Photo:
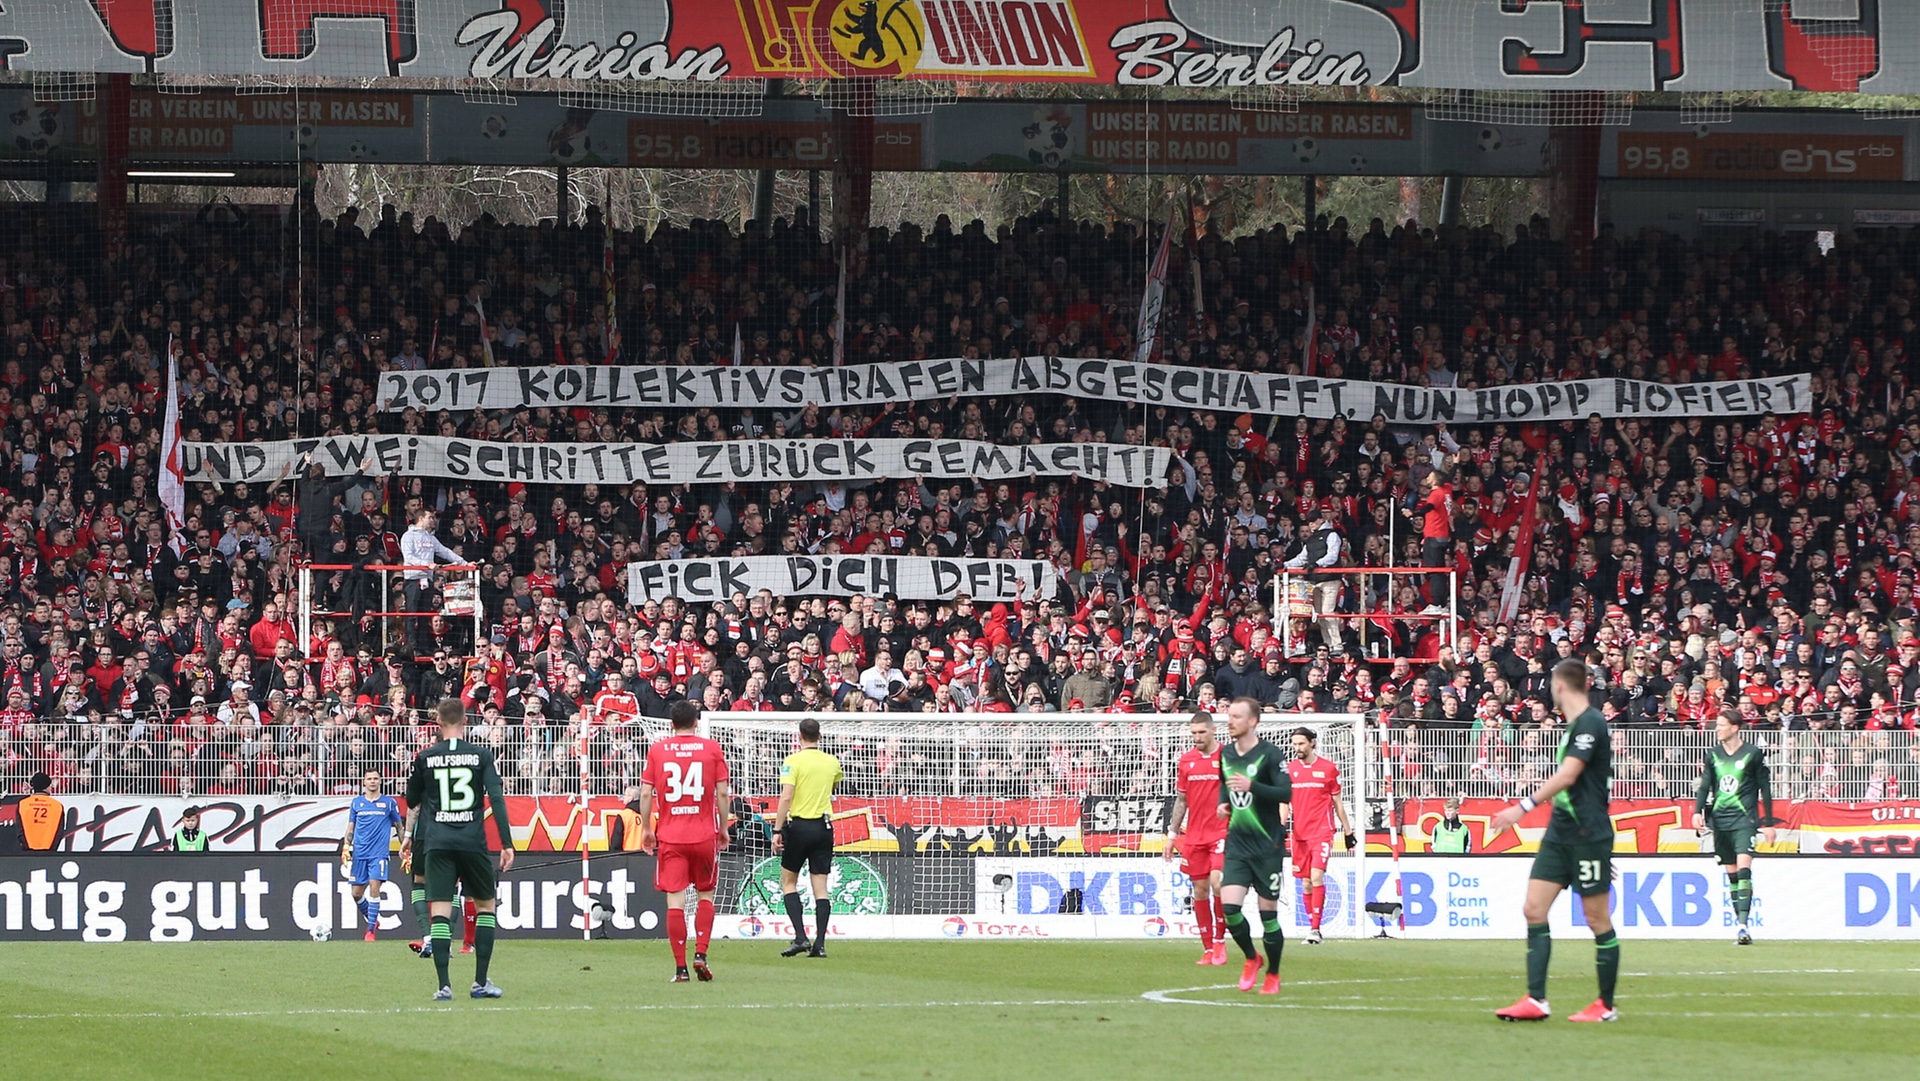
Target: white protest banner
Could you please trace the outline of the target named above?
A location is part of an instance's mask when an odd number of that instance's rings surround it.
[[[848,556],[760,556],[639,562],[627,564],[629,603],[675,597],[687,603],[710,603],[765,589],[777,597],[820,595],[890,595],[907,600],[947,600],[963,593],[982,603],[1013,602],[1023,596],[1055,596],[1059,577],[1047,561],[854,555]]]
[[[1135,488],[1163,484],[1172,454],[1169,448],[1092,443],[1000,445],[968,440],[894,439],[796,439],[657,444],[629,443],[507,443],[435,436],[361,435],[255,443],[181,443],[180,457],[185,478],[192,481],[271,483],[301,470],[308,454],[332,477],[365,473],[549,484],[701,483],[785,481],[834,483],[919,477],[942,478],[1013,479],[1031,475],[1076,476]]]
[[[1811,405],[1811,377],[1807,374],[1718,382],[1667,384],[1616,378],[1504,385],[1481,389],[1433,387],[1081,358],[1024,357],[995,359],[941,359],[834,367],[546,367],[462,369],[382,373],[379,384],[381,407],[386,411],[540,407],[700,407],[796,409],[811,403],[824,408],[908,403],[931,398],[1003,396],[1054,393],[1139,404],[1362,421],[1381,415],[1394,424],[1522,423],[1587,418],[1677,418],[1805,412]]]

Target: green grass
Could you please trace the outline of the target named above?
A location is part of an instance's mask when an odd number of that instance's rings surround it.
[[[506,940],[493,973],[509,995],[496,1003],[431,1004],[431,963],[411,958],[397,942],[154,945],[8,944],[0,948],[0,1057],[26,1076],[52,1078],[627,1078],[1121,1078],[1201,1076],[1522,1079],[1905,1078],[1920,1074],[1920,950],[1890,943],[1625,943],[1617,1025],[1499,1025],[1489,1012],[1521,993],[1521,943],[1332,942],[1314,949],[1288,944],[1285,993],[1275,1001],[1228,989],[1239,967],[1195,968],[1196,947],[1183,943],[1010,942],[838,943],[827,961],[781,960],[776,942],[716,943],[714,984],[671,986],[665,944]],[[1592,999],[1591,946],[1578,939],[1559,940],[1550,997],[1562,1016]],[[454,959],[459,989],[471,975],[471,958]]]

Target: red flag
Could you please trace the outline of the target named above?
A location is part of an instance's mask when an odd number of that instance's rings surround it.
[[[605,348],[604,363],[613,365],[618,355],[621,339],[617,316],[617,297],[615,271],[615,258],[611,224],[607,224],[603,234],[603,278],[606,313]]]
[[[1522,504],[1520,515],[1521,533],[1516,543],[1503,586],[1498,617],[1501,622],[1510,622],[1517,617],[1526,579],[1529,572],[1536,530],[1539,496],[1546,460],[1543,454],[1537,459],[1529,483],[1528,493]]]
[[[1317,357],[1317,315],[1314,282],[1309,278],[1306,287],[1306,304],[1308,313],[1304,333],[1305,340],[1302,373],[1309,377],[1314,376]]]

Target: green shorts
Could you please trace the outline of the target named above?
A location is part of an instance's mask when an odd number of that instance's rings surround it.
[[[1574,892],[1582,897],[1604,895],[1609,891],[1612,879],[1611,853],[1613,844],[1609,841],[1576,843],[1543,841],[1533,863],[1530,878],[1571,887]]]
[[[1239,886],[1253,889],[1258,896],[1267,900],[1278,900],[1285,876],[1286,849],[1278,846],[1271,851],[1249,855],[1229,849],[1223,856],[1221,887]]]
[[[1739,856],[1755,854],[1758,829],[1750,819],[1725,826],[1710,822],[1716,862],[1729,867],[1737,864]]]
[[[428,853],[426,857],[426,899],[430,902],[451,902],[454,897],[456,880],[462,888],[463,895],[470,900],[493,900],[496,895],[496,858],[493,853],[481,851],[442,850]]]

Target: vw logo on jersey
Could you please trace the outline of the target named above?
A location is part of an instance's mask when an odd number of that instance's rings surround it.
[[[959,916],[950,916],[944,920],[941,926],[942,934],[949,938],[960,938],[965,936],[967,932],[966,921]]]
[[[1240,792],[1229,789],[1228,793],[1230,806],[1238,810],[1250,809],[1253,804],[1253,795],[1251,790]]]
[[[1157,917],[1150,917],[1143,923],[1143,932],[1149,937],[1159,938],[1164,937],[1168,934],[1169,926],[1163,918]]]
[[[744,939],[750,939],[760,937],[764,932],[764,924],[757,918],[749,916],[740,920],[737,931],[739,936]]]

